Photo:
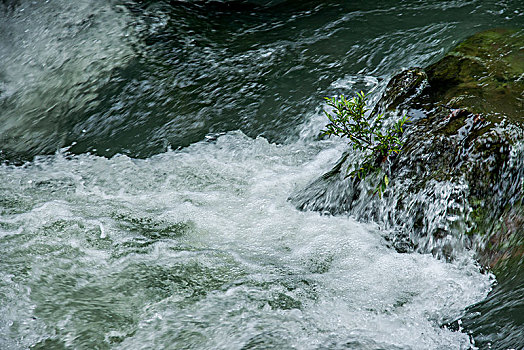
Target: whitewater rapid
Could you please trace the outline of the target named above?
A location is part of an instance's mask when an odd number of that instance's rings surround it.
[[[467,251],[452,264],[421,253],[401,254],[388,247],[381,231],[373,225],[359,223],[348,217],[324,216],[316,212],[298,212],[286,198],[321,172],[328,169],[340,154],[343,144],[334,142],[296,143],[283,146],[269,143],[263,138],[252,139],[239,132],[231,132],[212,142],[200,142],[182,150],[168,152],[140,160],[121,155],[109,159],[90,155],[70,156],[64,151],[54,156],[42,157],[23,167],[1,166],[0,175],[4,195],[0,234],[2,315],[1,330],[3,348],[14,349],[50,344],[81,348],[97,347],[121,349],[160,348],[236,349],[261,348],[331,349],[381,347],[386,348],[469,349],[470,336],[441,326],[460,317],[466,307],[483,299],[491,287],[490,275],[482,274]]]

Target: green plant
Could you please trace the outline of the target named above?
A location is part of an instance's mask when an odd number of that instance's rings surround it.
[[[388,159],[391,154],[400,152],[403,144],[400,138],[403,132],[403,127],[409,118],[405,115],[402,117],[391,126],[384,130],[384,114],[379,114],[374,119],[366,117],[366,100],[367,96],[361,91],[355,97],[348,99],[341,95],[340,98],[326,98],[327,104],[332,109],[329,111],[324,111],[330,122],[326,125],[326,129],[322,130],[323,135],[344,137],[348,138],[353,149],[362,151],[364,155],[362,162],[356,166],[350,172],[351,164],[348,168],[348,172],[347,176],[356,177],[362,180],[369,174],[379,172],[382,168],[382,164]],[[378,192],[381,197],[389,183],[389,178],[385,172],[375,189],[374,193]]]

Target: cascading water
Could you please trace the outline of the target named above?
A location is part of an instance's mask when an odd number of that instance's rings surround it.
[[[0,13],[0,58],[3,63],[0,67],[0,106],[1,110],[0,137],[2,148],[0,159],[27,157],[46,152],[53,152],[66,142],[72,126],[79,121],[79,115],[93,109],[98,103],[97,85],[107,82],[115,67],[127,63],[133,54],[125,16],[118,16],[118,7],[94,1],[78,2],[62,1],[19,3],[13,1],[12,7],[4,7]]]
[[[492,340],[480,321],[472,336],[462,329],[445,326],[466,315],[466,307],[484,301],[493,285],[492,275],[481,272],[470,250],[456,249],[454,261],[438,260],[430,254],[401,253],[390,247],[390,232],[373,223],[358,223],[354,218],[297,210],[289,197],[304,190],[312,180],[331,169],[346,147],[344,140],[321,140],[316,136],[325,123],[319,109],[323,96],[360,90],[381,90],[391,75],[403,67],[428,64],[460,39],[455,33],[469,34],[501,23],[517,25],[523,21],[518,3],[446,2],[437,1],[347,4],[343,2],[227,1],[120,2],[112,1],[32,3],[20,0],[0,4],[0,128],[4,163],[0,168],[0,348],[4,349],[380,349],[470,349],[479,335]],[[439,204],[434,198],[425,200],[439,213]],[[477,28],[471,28],[470,16],[476,16]],[[442,200],[449,194],[443,187]]]
[[[68,157],[61,155],[40,159],[22,168],[2,167],[2,179],[13,195],[5,201],[2,225],[2,292],[4,296],[2,332],[7,348],[27,347],[36,344],[43,348],[63,346],[91,348],[102,346],[129,349],[148,347],[159,348],[309,348],[386,347],[468,348],[469,337],[465,334],[444,329],[439,326],[460,316],[465,307],[484,298],[490,287],[490,281],[467,255],[453,264],[435,260],[431,255],[401,254],[387,247],[380,231],[370,225],[361,225],[349,218],[321,216],[317,213],[297,211],[287,200],[287,195],[297,186],[302,186],[320,169],[325,168],[337,153],[332,144],[292,144],[285,146],[270,144],[264,138],[251,139],[240,133],[232,133],[221,137],[214,143],[198,143],[182,151],[164,153],[142,161],[119,155],[111,159],[88,156]]]

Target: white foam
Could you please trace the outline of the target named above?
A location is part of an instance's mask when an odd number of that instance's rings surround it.
[[[270,347],[292,346],[299,349],[378,346],[420,349],[470,348],[468,335],[441,328],[442,324],[459,317],[467,306],[483,299],[490,289],[490,277],[481,273],[466,251],[455,263],[440,262],[429,255],[398,253],[386,247],[380,231],[372,225],[362,225],[347,217],[332,217],[296,210],[286,199],[292,191],[305,185],[333,164],[338,156],[327,143],[280,145],[270,144],[264,138],[250,139],[238,131],[221,136],[215,143],[202,142],[180,151],[172,151],[144,160],[120,156],[109,159],[86,155],[70,158],[58,155],[24,168],[0,167],[0,178],[10,178],[15,190],[25,194],[35,193],[37,202],[48,196],[47,204],[35,203],[34,209],[15,215],[26,232],[33,233],[28,249],[39,244],[68,245],[77,250],[78,262],[72,261],[71,269],[83,276],[97,276],[94,283],[115,293],[111,298],[129,303],[136,324],[128,326],[132,331],[107,328],[107,337],[114,333],[127,334],[118,348],[133,349],[166,345],[214,349],[240,348],[254,342]],[[128,270],[137,266],[178,272],[181,266],[198,266],[194,273],[195,287],[209,288],[195,299],[185,294],[187,290],[167,279],[157,283],[171,283],[171,293],[162,297],[148,294],[148,283],[126,296],[116,293]],[[182,224],[187,228],[181,235],[147,238],[151,245],[136,253],[123,251],[122,245],[137,237],[136,227],[147,228],[152,222],[157,233],[164,226]],[[73,345],[81,338],[81,324],[69,318],[77,312],[72,305],[70,310],[65,310],[52,322],[63,322],[64,332]],[[38,307],[39,299],[18,294],[7,307],[13,317],[23,317],[22,307]],[[28,261],[38,267],[30,278],[33,283],[55,268],[52,260],[29,254]],[[49,224],[60,219],[77,222],[77,227],[66,226],[47,238],[42,235],[45,219]],[[17,335],[32,339],[45,337],[47,328],[30,327]],[[214,287],[205,286],[216,278],[221,281]],[[137,274],[126,278],[145,278]]]

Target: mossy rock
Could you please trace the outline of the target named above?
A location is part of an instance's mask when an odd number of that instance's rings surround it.
[[[373,179],[360,182],[345,178],[345,170],[359,156],[348,150],[333,169],[291,198],[300,209],[335,214],[347,213],[360,219],[377,221],[386,227],[402,228],[403,234],[408,233],[416,249],[448,258],[453,255],[449,246],[460,244],[467,248],[476,247],[481,263],[495,268],[504,261],[522,261],[524,250],[524,207],[522,203],[524,176],[524,152],[518,151],[524,142],[524,31],[496,29],[479,33],[465,40],[438,61],[424,69],[414,68],[402,72],[391,79],[373,113],[390,113],[397,119],[399,113],[407,113],[412,120],[403,137],[404,147],[400,155],[390,160],[391,183],[383,198],[371,195]]]
[[[436,102],[448,104],[456,108],[466,108],[472,112],[488,114],[502,114],[514,122],[519,123],[524,122],[524,33],[520,31],[504,29],[496,29],[479,33],[465,40],[443,58],[426,69],[430,88],[427,91],[427,102],[431,104]]]

